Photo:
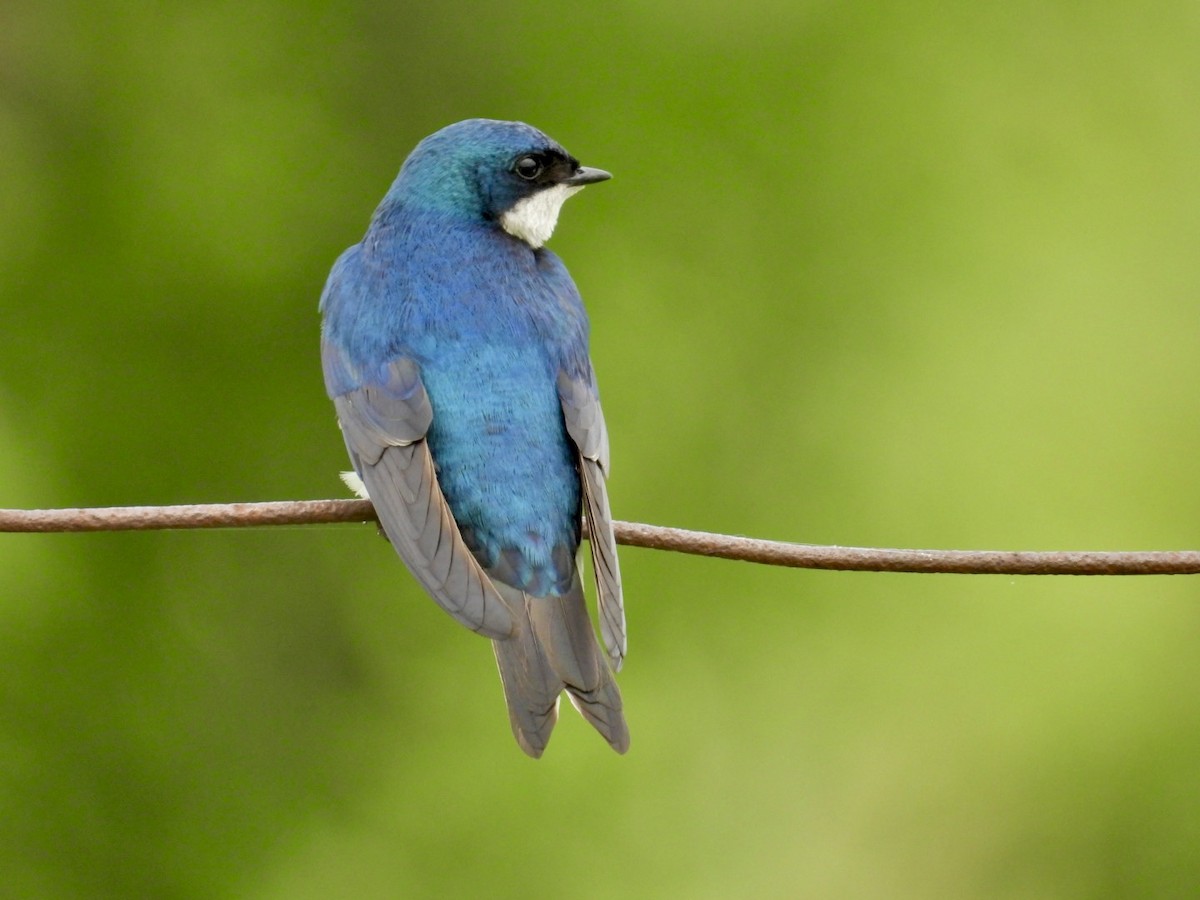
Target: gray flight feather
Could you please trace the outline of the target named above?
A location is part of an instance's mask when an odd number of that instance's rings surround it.
[[[354,465],[378,514],[383,530],[408,568],[442,608],[467,628],[496,640],[513,634],[513,618],[500,595],[465,544],[437,482],[435,465],[424,437],[432,420],[432,410],[414,362],[403,358],[390,365],[386,383],[367,385],[334,398],[341,429]]]
[[[624,753],[629,747],[629,734],[622,710],[622,700],[615,681],[600,653],[587,612],[582,585],[577,572],[569,592],[559,597],[534,597],[498,581],[495,586],[505,599],[515,619],[514,633],[507,639],[492,642],[509,711],[513,733],[522,749],[532,757],[541,757],[557,718],[559,693],[565,689],[575,707],[617,752]]]
[[[627,636],[620,575],[615,538],[603,471],[598,462],[582,457],[580,463],[590,536],[589,543],[598,592],[598,607],[602,637],[613,669],[619,672],[627,652]]]
[[[559,372],[558,388],[567,431],[578,448],[584,502],[590,532],[589,545],[597,584],[600,625],[605,647],[614,670],[619,672],[627,651],[627,636],[616,542],[606,488],[606,480],[609,463],[609,442],[602,410],[594,388],[589,382]]]

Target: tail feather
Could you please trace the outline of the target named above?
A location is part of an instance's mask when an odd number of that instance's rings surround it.
[[[511,638],[492,641],[515,736],[523,751],[536,758],[542,755],[556,721],[559,694],[566,689],[572,703],[618,753],[624,753],[629,747],[629,732],[623,716],[621,694],[600,650],[586,608],[581,582],[576,574],[571,591],[562,597],[534,597],[499,582],[494,583],[509,607],[515,626]]]

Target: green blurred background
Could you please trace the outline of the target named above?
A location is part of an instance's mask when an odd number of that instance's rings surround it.
[[[817,543],[1019,549],[1169,549],[1199,545],[1200,9],[1194,2],[834,3],[803,2],[430,5],[310,2],[6,2],[0,20],[0,507],[144,504],[343,496],[344,451],[318,372],[316,299],[335,256],[358,238],[405,155],[424,134],[469,115],[526,119],[617,177],[568,204],[555,241],[588,301],[615,462],[610,494],[618,518]],[[567,708],[545,759],[528,761],[512,742],[489,646],[442,615],[368,526],[152,534],[0,536],[0,896],[25,898],[632,897],[1105,897],[1191,895],[1200,879],[1200,605],[1195,579],[1070,579],[811,573],[625,549],[632,654],[621,678],[634,742],[621,759]]]

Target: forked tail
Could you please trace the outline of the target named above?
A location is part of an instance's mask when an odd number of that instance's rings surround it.
[[[515,738],[523,750],[534,758],[542,756],[556,721],[560,693],[566,689],[573,704],[617,752],[624,753],[629,747],[629,732],[623,716],[621,695],[597,642],[587,611],[580,577],[576,573],[570,593],[560,597],[534,597],[502,583],[493,582],[513,614],[514,630],[510,638],[492,641]]]

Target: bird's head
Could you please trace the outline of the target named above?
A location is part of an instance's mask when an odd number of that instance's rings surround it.
[[[590,184],[611,178],[609,172],[583,166],[560,145],[540,131],[524,123],[472,118],[446,127],[422,140],[407,158],[383,205],[436,211],[456,217],[494,222],[498,227],[538,249],[552,234],[562,205],[568,197]]]

